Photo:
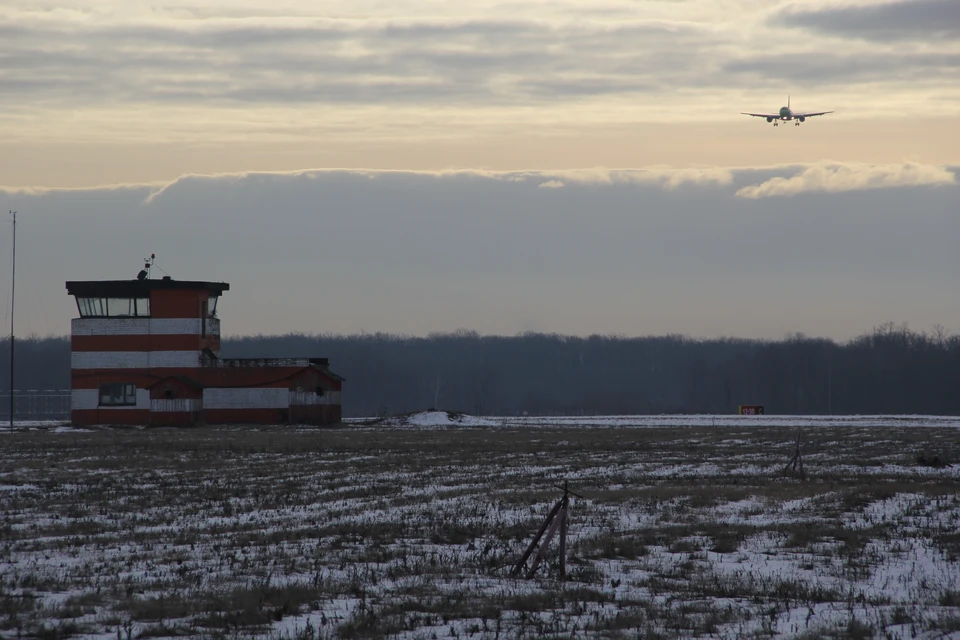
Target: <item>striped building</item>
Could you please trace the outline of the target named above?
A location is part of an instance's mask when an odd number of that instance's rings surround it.
[[[73,424],[154,425],[182,425],[230,423],[296,424],[329,424],[341,421],[341,377],[330,371],[326,358],[220,359],[220,321],[217,316],[217,301],[230,285],[223,283],[172,280],[167,276],[161,280],[101,281],[66,282],[67,292],[76,299],[80,317],[72,320],[71,345],[72,416]]]

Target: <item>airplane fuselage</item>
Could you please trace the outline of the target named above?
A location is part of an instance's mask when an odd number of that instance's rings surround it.
[[[796,120],[796,124],[798,125],[806,120],[804,115],[794,115],[789,105],[780,108],[778,115],[774,115],[767,117],[767,122],[773,122],[775,127],[779,121],[791,121]]]

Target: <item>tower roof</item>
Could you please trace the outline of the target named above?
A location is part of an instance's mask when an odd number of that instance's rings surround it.
[[[167,278],[161,279],[81,281],[69,281],[65,283],[68,294],[79,297],[126,298],[145,298],[150,297],[150,292],[156,290],[206,290],[212,295],[219,295],[224,291],[229,290],[230,284],[222,282],[192,281],[175,280]]]

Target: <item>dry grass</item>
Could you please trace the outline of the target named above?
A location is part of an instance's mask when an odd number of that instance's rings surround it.
[[[919,458],[958,459],[960,433],[950,428],[821,428],[805,433],[806,480],[783,477],[782,469],[793,453],[795,430],[758,427],[651,429],[544,427],[440,430],[385,429],[289,430],[278,429],[110,430],[80,433],[28,432],[1,436],[0,482],[0,635],[57,638],[97,634],[117,638],[192,636],[297,638],[564,637],[908,637],[928,631],[957,632],[960,585],[960,469],[916,463]],[[533,582],[507,576],[559,493],[553,485],[566,479],[587,498],[572,500],[567,582],[559,582],[553,554]]]

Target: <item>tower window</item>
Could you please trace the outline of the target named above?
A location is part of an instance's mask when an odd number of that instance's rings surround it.
[[[137,404],[136,393],[136,387],[134,384],[118,383],[109,383],[100,385],[99,394],[99,406],[134,406]]]
[[[149,298],[96,298],[78,297],[76,300],[81,317],[150,317],[150,312]]]

